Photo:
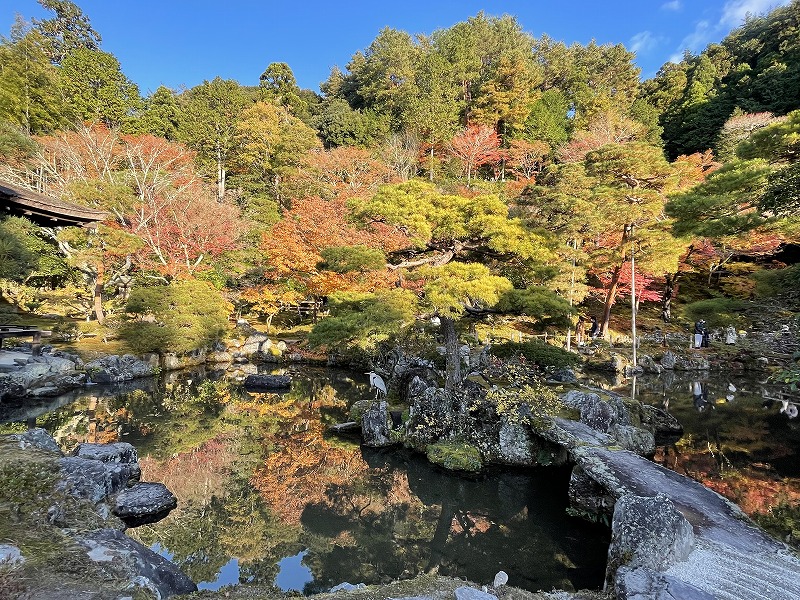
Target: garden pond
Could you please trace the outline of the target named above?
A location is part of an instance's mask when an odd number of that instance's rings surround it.
[[[81,442],[129,441],[138,449],[144,481],[163,481],[178,498],[178,508],[160,523],[129,530],[129,534],[178,564],[203,590],[246,581],[309,593],[323,592],[342,582],[379,583],[432,571],[487,584],[500,569],[509,573],[509,584],[530,590],[601,588],[610,532],[567,514],[568,468],[493,471],[476,478],[464,478],[436,469],[422,458],[394,450],[376,451],[325,433],[329,425],[347,420],[348,408],[357,400],[372,397],[366,375],[336,370],[299,367],[290,371],[294,382],[287,393],[253,393],[219,373],[183,372],[116,388],[96,387],[40,405],[0,413],[1,430],[9,431],[34,425],[47,428],[66,451]],[[595,380],[590,383],[670,410],[687,429],[682,439],[661,440],[654,460],[701,481],[740,503],[751,514],[800,498],[800,422],[763,397],[773,391],[755,379],[677,377],[672,375],[619,381]]]

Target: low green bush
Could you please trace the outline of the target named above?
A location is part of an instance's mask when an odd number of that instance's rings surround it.
[[[557,369],[572,366],[579,363],[581,359],[578,355],[539,340],[531,340],[524,342],[507,342],[492,346],[490,353],[495,356],[502,359],[508,359],[522,356],[527,360],[543,369],[550,367]]]

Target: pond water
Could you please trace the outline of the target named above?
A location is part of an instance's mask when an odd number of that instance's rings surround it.
[[[686,431],[680,439],[660,440],[655,460],[667,467],[702,482],[737,503],[749,514],[765,513],[777,505],[796,505],[800,500],[800,420],[791,406],[772,399],[778,397],[779,387],[756,375],[742,377],[715,372],[666,372],[660,376],[640,376],[632,380],[596,381],[601,386],[611,388],[625,396],[633,395],[644,403],[664,408],[678,419]]]
[[[179,506],[166,520],[128,532],[178,565],[205,590],[240,582],[267,584],[308,594],[327,590],[342,582],[378,583],[432,571],[490,584],[499,569],[509,573],[509,584],[533,590],[599,588],[603,580],[609,532],[566,514],[569,469],[540,469],[494,472],[477,479],[461,478],[434,468],[423,459],[394,450],[368,451],[356,443],[325,435],[327,425],[344,421],[351,403],[371,395],[365,375],[307,368],[294,371],[292,388],[287,394],[249,393],[238,384],[203,373],[172,374],[166,381],[151,381],[112,390],[99,387],[37,408],[5,414],[3,430],[34,424],[48,429],[66,450],[81,442],[129,441],[138,448],[144,481],[162,481],[178,496]]]

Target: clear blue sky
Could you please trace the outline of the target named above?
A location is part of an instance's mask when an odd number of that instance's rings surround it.
[[[749,13],[760,14],[777,5],[789,4],[789,0],[516,0],[355,0],[350,2],[331,0],[74,0],[103,38],[102,49],[117,56],[124,73],[138,85],[142,94],[147,95],[163,84],[172,89],[189,88],[217,76],[236,80],[243,85],[258,85],[260,75],[271,62],[286,62],[291,67],[300,86],[317,91],[335,65],[343,69],[355,51],[366,49],[381,29],[386,26],[416,34],[428,34],[472,17],[482,10],[490,16],[514,15],[524,30],[539,38],[543,34],[568,43],[622,43],[635,52],[644,78],[652,77],[661,65],[671,59],[679,60],[685,48],[698,53],[710,42],[719,41]],[[0,33],[6,37],[17,13],[26,19],[49,16],[34,0],[3,0],[0,10]]]

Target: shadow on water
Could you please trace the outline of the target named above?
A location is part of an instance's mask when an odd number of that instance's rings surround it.
[[[372,396],[365,374],[303,367],[292,371],[293,385],[287,393],[251,393],[221,373],[186,372],[118,388],[95,388],[41,407],[24,417],[48,429],[67,451],[80,442],[131,441],[139,451],[144,480],[162,481],[177,495],[180,506],[161,522],[128,531],[131,535],[176,563],[205,590],[245,581],[311,593],[328,590],[342,581],[379,583],[433,571],[489,584],[500,569],[510,574],[509,584],[533,590],[599,588],[603,581],[609,532],[566,514],[569,470],[555,469],[495,472],[473,480],[437,470],[421,458],[396,451],[371,451],[325,433],[327,425],[345,420],[351,403]]]

